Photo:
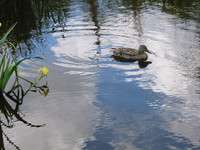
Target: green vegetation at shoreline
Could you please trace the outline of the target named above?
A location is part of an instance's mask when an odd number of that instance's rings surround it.
[[[23,58],[19,60],[12,54],[12,51],[16,49],[14,45],[10,42],[6,40],[8,36],[17,24],[16,22],[15,24],[10,27],[7,31],[0,39],[0,144],[0,149],[4,149],[3,139],[3,135],[9,141],[10,141],[7,135],[3,132],[2,127],[2,125],[9,128],[12,128],[13,126],[14,121],[20,121],[27,125],[27,126],[36,127],[41,127],[45,125],[34,125],[24,120],[19,111],[19,106],[22,105],[24,98],[30,91],[34,92],[38,92],[43,95],[45,96],[48,94],[49,90],[47,84],[42,86],[39,84],[42,79],[42,78],[46,77],[49,71],[46,67],[41,68],[37,71],[39,75],[38,76],[35,80],[31,81],[19,75],[19,65],[24,61],[32,58]],[[26,82],[29,86],[25,88],[23,87],[21,83],[23,83]],[[18,147],[10,142],[12,145],[18,149]],[[34,58],[38,59],[42,59],[39,57],[34,57]],[[0,28],[2,25],[2,23],[0,23]]]

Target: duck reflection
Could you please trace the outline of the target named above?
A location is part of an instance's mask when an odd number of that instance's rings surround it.
[[[115,61],[122,62],[131,63],[138,62],[139,69],[140,68],[145,68],[149,65],[153,63],[150,61],[143,61],[133,60],[129,60],[114,56],[111,56],[111,59],[112,57]]]
[[[150,61],[138,61],[138,66],[141,68],[146,68],[149,64],[153,63]]]

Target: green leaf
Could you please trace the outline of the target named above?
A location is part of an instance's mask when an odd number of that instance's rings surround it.
[[[7,37],[14,28],[16,26],[17,22],[15,24],[11,26],[1,39],[0,42],[0,46],[4,43]]]
[[[2,81],[1,88],[3,90],[4,90],[7,84],[10,79],[10,78],[15,70],[17,69],[17,66],[15,65],[13,66],[8,66],[5,71],[3,75],[2,79],[1,83]]]

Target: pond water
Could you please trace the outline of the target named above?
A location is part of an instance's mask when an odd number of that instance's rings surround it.
[[[45,150],[67,150],[145,150],[200,149],[200,32],[200,4],[199,0],[184,1],[178,0],[164,2],[145,0],[74,0],[50,0],[48,1],[34,1],[30,3],[19,4],[17,13],[7,12],[9,4],[1,4],[4,9],[1,9],[1,19],[4,25],[10,20],[19,22],[12,37],[18,45],[18,49],[23,56],[42,56],[44,61],[34,60],[25,62],[21,69],[23,76],[32,77],[37,69],[43,66],[49,67],[50,72],[47,79],[50,92],[47,97],[42,97],[38,94],[29,94],[25,99],[21,109],[25,120],[35,124],[47,124],[42,128],[32,128],[16,121],[14,127],[10,129],[3,127],[5,133],[21,150]],[[115,61],[110,50],[117,47],[125,47],[138,48],[141,43],[145,45],[157,55],[149,55],[148,61],[153,63],[145,64]],[[15,149],[13,145],[4,139],[6,149]]]

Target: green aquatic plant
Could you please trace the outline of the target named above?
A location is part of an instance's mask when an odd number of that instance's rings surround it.
[[[15,49],[15,46],[10,42],[6,42],[7,37],[14,28],[15,27],[17,23],[13,24],[15,25],[12,25],[0,40],[0,51],[1,53],[0,60],[0,99],[2,101],[6,100],[6,98],[13,101],[17,106],[22,104],[24,96],[30,91],[34,91],[35,92],[39,91],[39,93],[45,96],[49,93],[49,89],[47,85],[39,86],[38,84],[43,77],[47,76],[47,75],[49,71],[46,67],[38,69],[39,74],[41,70],[43,72],[42,73],[38,78],[33,81],[31,81],[23,77],[19,76],[19,65],[24,61],[32,58],[25,58],[18,60],[9,52],[10,48]],[[9,110],[4,108],[0,110],[5,116],[9,124],[9,116],[11,119],[12,114]],[[20,82],[21,81],[22,82],[23,81],[29,83],[29,87],[26,89],[23,88]],[[33,58],[42,59],[39,57],[35,57]],[[1,22],[0,26],[2,26]]]
[[[3,143],[3,134],[8,140],[8,136],[3,132],[1,125],[5,126],[10,128],[13,127],[13,119],[20,121],[29,126],[34,127],[40,127],[44,126],[44,124],[40,125],[34,125],[24,120],[19,111],[19,106],[22,105],[24,98],[27,94],[29,92],[38,92],[43,95],[45,96],[49,93],[49,89],[47,85],[47,81],[45,85],[41,85],[39,84],[42,79],[42,78],[46,77],[49,71],[47,67],[40,68],[37,72],[39,73],[38,78],[37,78],[32,81],[25,78],[19,75],[19,68],[20,64],[27,60],[32,58],[26,58],[18,59],[12,54],[11,50],[15,50],[16,49],[14,45],[10,42],[6,40],[11,31],[13,30],[17,23],[16,23],[10,27],[0,40],[0,139],[2,139],[1,143]],[[21,83],[25,82],[29,85],[24,88]],[[2,117],[3,115],[6,120],[7,120],[7,123],[3,122]],[[0,149],[4,149],[4,146],[0,144]],[[37,57],[33,57],[36,59],[41,59],[43,58]],[[2,26],[1,22],[0,24],[0,28]],[[16,145],[15,147],[18,149]]]

